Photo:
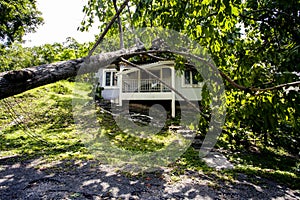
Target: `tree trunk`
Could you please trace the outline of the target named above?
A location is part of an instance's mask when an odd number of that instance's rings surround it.
[[[84,58],[59,62],[57,63],[41,65],[41,66],[27,68],[20,70],[4,72],[0,73],[0,99],[15,95],[34,88],[48,84],[71,77],[81,74],[96,72],[100,69],[116,61],[123,56],[129,55],[138,51],[140,49],[135,47],[130,49],[123,50],[119,50],[114,52],[104,53],[93,56],[90,57],[86,62]]]

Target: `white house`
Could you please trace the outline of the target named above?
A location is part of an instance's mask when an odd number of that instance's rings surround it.
[[[145,72],[130,66],[120,66],[120,71],[117,71],[114,65],[112,65],[105,68],[100,69],[96,75],[99,79],[100,86],[104,88],[102,92],[102,97],[107,100],[109,100],[121,106],[123,101],[128,100],[170,100],[171,104],[172,117],[175,117],[175,101],[184,100],[168,87],[152,76]],[[157,76],[166,83],[174,88],[183,95],[183,96],[191,101],[197,101],[201,100],[201,90],[203,86],[203,82],[198,82],[195,78],[195,71],[187,70],[181,73],[177,72],[174,68],[174,61],[161,61],[153,63],[142,65],[141,66]]]

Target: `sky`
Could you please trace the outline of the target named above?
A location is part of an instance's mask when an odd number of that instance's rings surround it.
[[[89,32],[83,32],[77,31],[78,26],[80,26],[80,23],[84,16],[82,12],[83,6],[86,4],[87,0],[37,0],[37,4],[38,10],[42,12],[42,16],[44,19],[44,25],[38,27],[35,33],[28,33],[23,39],[27,42],[25,42],[24,46],[35,46],[42,45],[47,43],[51,44],[55,42],[59,42],[60,43],[66,41],[66,37],[72,37],[81,43],[94,40],[94,34],[99,35],[100,33],[96,26],[96,25],[89,30]]]

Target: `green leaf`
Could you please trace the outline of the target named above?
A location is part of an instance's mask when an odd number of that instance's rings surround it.
[[[197,37],[203,36],[202,35],[202,29],[200,25],[197,25],[196,27],[197,33]]]
[[[202,3],[202,4],[207,5],[211,4],[212,0],[203,0]]]
[[[239,9],[233,5],[231,3],[230,7],[231,5],[231,11],[232,15],[237,16],[239,16]]]

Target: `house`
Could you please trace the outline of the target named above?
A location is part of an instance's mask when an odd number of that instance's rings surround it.
[[[175,117],[175,102],[184,100],[168,87],[152,76],[148,73],[130,66],[120,66],[120,70],[118,72],[114,64],[105,68],[100,69],[96,75],[99,79],[100,86],[104,88],[102,91],[102,97],[107,100],[110,100],[120,106],[122,106],[123,101],[136,100],[142,101],[164,100],[170,100],[171,112],[172,117]],[[190,70],[186,70],[180,73],[174,69],[174,61],[159,61],[151,64],[139,65],[143,68],[146,69],[158,77],[170,86],[180,92],[183,96],[191,101],[197,101],[201,100],[201,92],[204,82],[198,82],[195,77],[196,71]]]

